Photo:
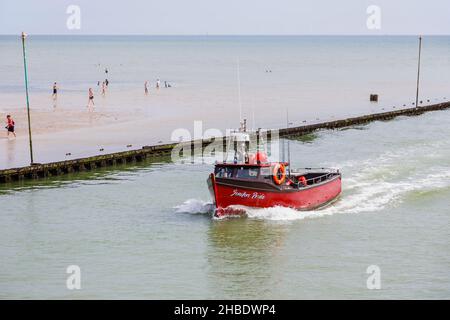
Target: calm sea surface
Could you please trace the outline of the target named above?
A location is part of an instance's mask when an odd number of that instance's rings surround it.
[[[301,213],[287,208],[251,209],[246,218],[213,220],[206,180],[214,166],[205,164],[190,165],[175,164],[167,159],[114,169],[0,187],[0,298],[98,298],[175,298],[180,299],[283,298],[450,298],[450,110],[334,131],[321,131],[290,143],[292,167],[329,166],[340,168],[343,174],[343,193],[337,202],[322,210]],[[105,65],[110,69],[111,88],[125,94],[143,85],[143,79],[168,79],[180,95],[193,98],[193,103],[216,99],[236,109],[236,62],[240,63],[243,111],[251,119],[251,105],[280,108],[281,116],[256,112],[256,123],[263,125],[284,125],[286,107],[293,121],[320,116],[340,116],[369,112],[380,106],[399,106],[414,101],[417,39],[409,37],[278,37],[110,38],[66,38],[36,37],[29,42],[31,92],[35,97],[49,92],[52,82],[57,80],[69,95],[85,94],[85,87],[103,78]],[[431,37],[424,40],[422,99],[441,101],[450,95],[450,37]],[[15,38],[0,36],[0,94],[11,105],[23,90],[20,49]],[[68,265],[78,265],[81,269],[81,290],[70,291],[66,287]],[[381,272],[381,290],[367,290],[367,267],[377,265]],[[380,104],[375,106],[367,102],[370,92],[380,93]],[[110,108],[131,107],[125,97]],[[77,108],[76,100],[67,100],[66,108]],[[212,109],[203,110],[206,119]]]

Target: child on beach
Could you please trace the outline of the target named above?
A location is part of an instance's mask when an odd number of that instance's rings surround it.
[[[16,138],[16,135],[14,131],[15,123],[11,116],[9,115],[7,115],[7,126],[5,127],[7,130],[7,138],[11,132]]]
[[[89,88],[88,97],[89,95],[88,103],[87,107],[91,110],[95,105],[94,100],[94,96],[92,88]]]

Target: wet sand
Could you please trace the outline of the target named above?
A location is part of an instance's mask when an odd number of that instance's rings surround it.
[[[86,95],[76,92],[60,93],[56,105],[48,94],[30,94],[34,157],[34,162],[41,163],[65,160],[132,149],[138,149],[145,145],[151,145],[172,142],[171,135],[176,128],[184,128],[194,135],[194,121],[199,120],[203,122],[203,131],[210,128],[217,128],[223,132],[227,129],[238,127],[239,109],[235,88],[213,88],[191,91],[186,87],[179,88],[163,88],[159,90],[152,88],[149,95],[145,96],[142,90],[109,89],[105,98],[96,92],[94,111],[88,111]],[[9,106],[0,106],[0,117],[5,120],[6,114],[11,114],[15,120],[17,138],[6,138],[6,129],[0,135],[0,169],[24,166],[30,163],[27,120],[24,95],[16,94],[0,94],[0,100],[8,102]],[[361,97],[354,97],[362,101],[359,109],[352,107],[336,109],[333,105],[326,105],[324,98],[318,98],[315,109],[303,104],[295,108],[289,108],[291,125],[308,124],[379,112],[393,110],[380,104],[370,104]],[[270,98],[270,92],[265,92],[255,101],[243,100],[243,117],[247,118],[249,127],[281,128],[286,126],[286,109],[276,103],[277,97]]]
[[[191,103],[172,89],[163,88],[157,91],[153,89],[147,97],[139,90],[118,90],[114,92],[110,90],[104,98],[97,93],[95,100],[96,106],[91,112],[87,107],[84,95],[77,93],[60,94],[55,107],[50,96],[43,94],[31,94],[31,115],[34,157],[34,161],[40,163],[70,159],[99,154],[139,148],[145,145],[151,145],[171,141],[171,133],[178,128],[185,128],[192,132],[194,120],[203,120],[205,127],[223,127],[224,123],[220,114],[224,111],[220,108],[209,108],[207,116],[203,110],[207,108],[203,105]],[[29,165],[29,157],[27,113],[23,96],[18,94],[0,94],[1,100],[11,103],[15,100],[23,105],[0,107],[0,117],[5,118],[7,114],[11,114],[15,120],[17,138],[6,138],[6,130],[1,131],[0,142],[0,169]],[[231,113],[225,113],[225,117],[231,118],[236,111],[232,109]]]

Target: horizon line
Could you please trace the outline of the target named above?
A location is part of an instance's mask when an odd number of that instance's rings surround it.
[[[45,33],[29,33],[25,31],[28,36],[32,35],[33,36],[147,36],[162,37],[166,36],[171,37],[180,37],[187,36],[185,37],[196,36],[202,36],[206,37],[210,36],[214,37],[227,36],[235,36],[252,37],[262,36],[260,37],[269,36],[278,36],[282,37],[305,36],[309,37],[310,36],[366,36],[370,37],[375,36],[450,36],[450,33],[419,33],[421,34],[405,33],[384,34],[378,33],[374,34],[360,33],[336,34],[327,34],[323,33],[313,34],[220,34],[211,34],[207,33],[199,34],[143,34],[136,33],[130,34],[107,34],[97,33],[93,34],[83,33],[59,33],[55,34]],[[0,36],[20,36],[20,33],[0,33]]]

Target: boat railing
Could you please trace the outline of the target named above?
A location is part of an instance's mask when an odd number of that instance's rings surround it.
[[[306,180],[306,184],[309,185],[315,184],[320,182],[325,181],[336,175],[336,173],[339,173],[339,170],[334,168],[301,168],[297,169],[291,170],[291,175],[293,175],[305,173],[305,171],[321,170],[325,170],[328,171],[324,173],[324,174],[307,179]]]

